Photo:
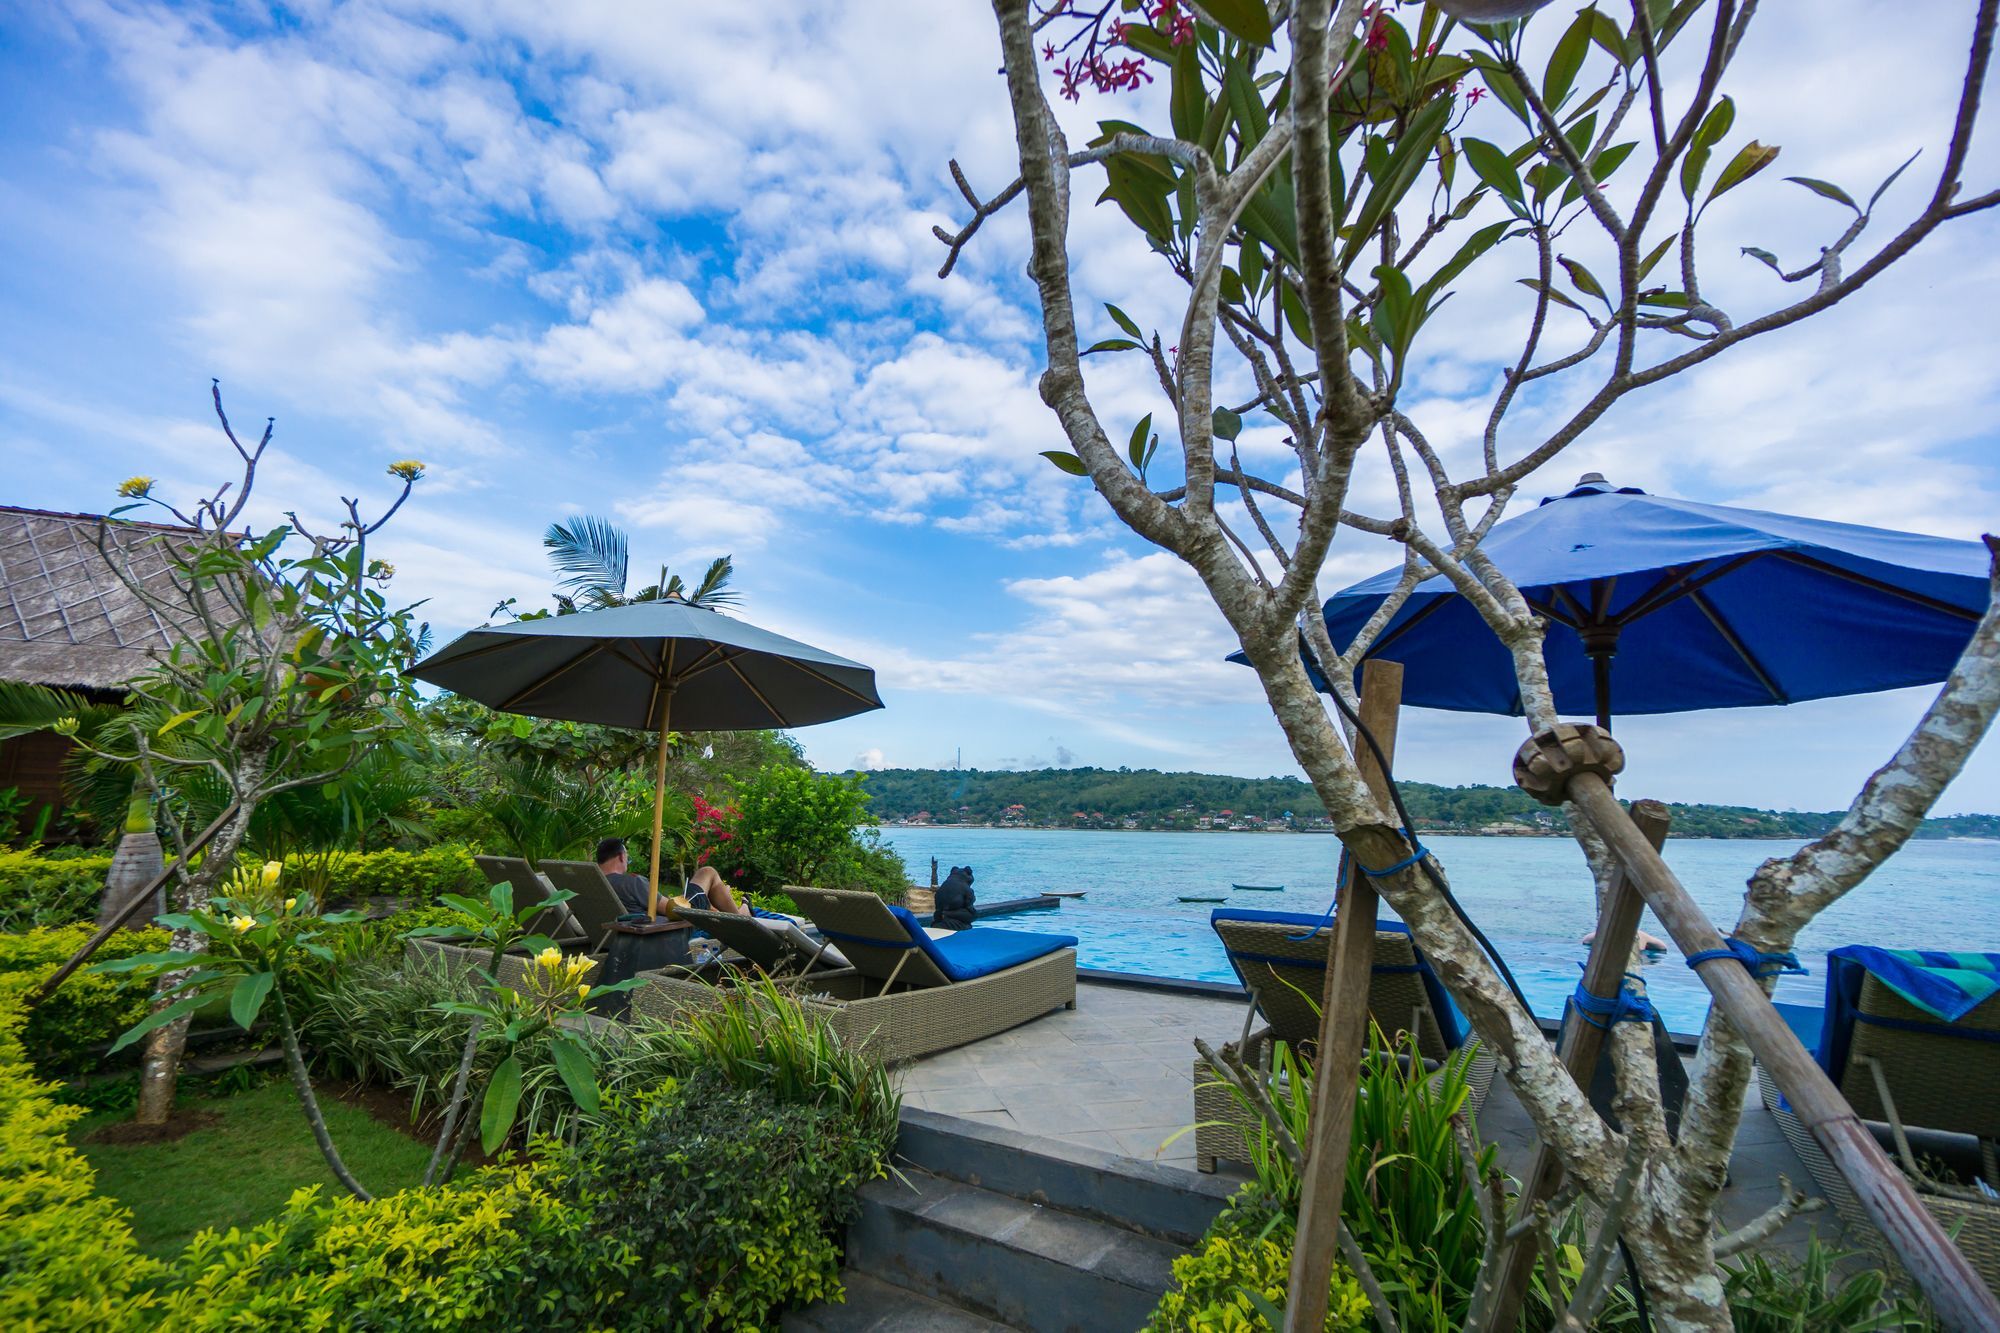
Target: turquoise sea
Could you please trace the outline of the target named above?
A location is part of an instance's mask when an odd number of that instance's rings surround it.
[[[883,838],[904,856],[913,880],[926,883],[933,855],[944,874],[952,865],[972,865],[978,898],[990,902],[1055,889],[1088,891],[1055,911],[1006,919],[1024,929],[1058,930],[1078,936],[1081,965],[1174,978],[1234,980],[1207,919],[1213,905],[1178,902],[1180,894],[1229,893],[1230,905],[1318,913],[1329,906],[1339,845],[1330,835],[911,828],[883,828]],[[1594,926],[1593,894],[1581,850],[1568,839],[1436,837],[1425,840],[1444,865],[1460,901],[1509,962],[1540,1017],[1558,1016],[1586,951],[1578,941]],[[1827,911],[1803,934],[1798,951],[1812,975],[1782,979],[1777,998],[1814,1006],[1823,1000],[1823,954],[1842,943],[2000,951],[2000,841],[1914,841],[1876,875]],[[1671,839],[1665,857],[1724,932],[1735,921],[1745,879],[1764,859],[1794,852],[1797,844],[1771,841]],[[1673,1031],[1696,1032],[1707,1014],[1707,992],[1674,951],[1647,970],[1648,990]],[[1230,883],[1284,884],[1284,893],[1230,893]],[[1664,939],[1666,931],[1648,914],[1645,928]]]

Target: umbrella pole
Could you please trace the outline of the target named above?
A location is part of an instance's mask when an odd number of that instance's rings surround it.
[[[659,881],[666,781],[666,766],[670,734],[670,720],[672,692],[670,688],[664,691],[659,742],[656,765],[656,787],[652,834],[649,857],[650,863],[648,907],[648,918],[657,918],[659,902]]]

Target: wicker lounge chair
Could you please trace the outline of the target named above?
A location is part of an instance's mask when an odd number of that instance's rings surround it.
[[[1308,1055],[1320,1032],[1319,1010],[1333,933],[1329,920],[1317,915],[1225,908],[1213,911],[1210,920],[1253,1002],[1244,1037],[1228,1048],[1253,1067],[1269,1068],[1271,1042],[1279,1040]],[[1378,924],[1369,1005],[1372,1017],[1386,1035],[1410,1032],[1427,1067],[1455,1059],[1466,1062],[1467,1110],[1476,1113],[1491,1088],[1496,1059],[1470,1037],[1458,1011],[1400,922]],[[1214,1172],[1218,1159],[1249,1161],[1249,1137],[1259,1122],[1199,1057],[1194,1065],[1196,1162],[1201,1172]],[[1259,1013],[1269,1026],[1251,1033],[1247,1028]]]
[[[598,865],[592,862],[543,860],[541,870],[555,888],[567,891],[574,895],[565,904],[595,948],[600,946],[613,923],[626,916],[643,919],[640,915],[630,912]]]
[[[531,867],[525,858],[475,855],[474,860],[490,884],[509,883],[513,888],[516,909],[544,901],[550,896],[551,885]],[[598,940],[588,937],[566,904],[553,904],[529,924],[529,933],[547,935],[565,948],[596,945]]]
[[[1887,1125],[1893,1150],[1911,1174],[1927,1207],[1956,1238],[1957,1245],[1995,1293],[2000,1293],[2000,1203],[1975,1188],[1938,1183],[1919,1171],[1909,1132],[1967,1136],[1978,1141],[1978,1171],[1990,1185],[2000,1186],[2000,1027],[2000,993],[1979,1002],[1955,1020],[1946,1021],[1911,1002],[1854,956],[1868,951],[1837,949],[1827,959],[1827,1004],[1816,1058],[1860,1117]],[[1895,1257],[1845,1180],[1765,1071],[1759,1068],[1760,1094],[1783,1134],[1838,1213],[1852,1242],[1868,1247],[1893,1266]],[[1999,969],[2000,955],[1983,955]]]
[[[737,914],[682,908],[676,915],[728,947],[723,956],[698,967],[670,967],[641,973],[649,983],[634,999],[634,1007],[642,1016],[669,1019],[685,1011],[717,1008],[730,993],[747,983],[771,982],[784,991],[822,993],[834,980],[859,977],[846,960],[824,943],[811,942],[787,917],[767,922]]]
[[[933,940],[908,912],[866,892],[787,887],[786,892],[853,965],[848,973],[809,974],[790,987],[849,1044],[870,1049],[886,1060],[908,1058],[979,1040],[1059,1008],[1074,1008],[1076,993],[1075,938],[980,927]],[[634,993],[634,1008],[649,1014],[670,1001],[667,987],[648,986]]]

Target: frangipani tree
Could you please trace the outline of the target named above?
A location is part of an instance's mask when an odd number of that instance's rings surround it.
[[[248,531],[246,510],[274,427],[249,446],[232,431],[217,387],[211,392],[218,421],[241,466],[240,476],[183,509],[161,497],[153,478],[133,477],[118,488],[126,503],[113,516],[141,507],[161,511],[175,524],[152,541],[122,546],[101,532],[97,549],[126,588],[174,633],[174,643],[129,685],[132,724],[123,733],[104,728],[83,745],[101,759],[132,767],[152,797],[188,783],[218,791],[224,815],[198,861],[181,845],[170,903],[181,916],[200,913],[227,878],[263,802],[340,779],[382,746],[403,746],[412,694],[401,673],[419,639],[411,608],[392,605],[384,591],[395,570],[368,554],[368,541],[400,508],[425,470],[419,461],[399,461],[387,467],[400,488],[378,518],[364,518],[358,500],[341,500],[342,520],[332,532],[312,532],[296,516],[259,534]],[[170,1113],[189,1019],[184,1012],[148,1031],[136,1119],[162,1124]],[[175,917],[173,946],[181,953],[202,953],[209,934]],[[170,970],[159,977],[155,1008],[165,1010],[186,972]]]
[[[1701,226],[1710,204],[1751,184],[1785,202],[1766,174],[1780,152],[1737,125],[1727,88],[1756,0],[1636,0],[1533,21],[1562,29],[1537,73],[1524,68],[1521,24],[1463,27],[1454,21],[1536,6],[1263,0],[994,0],[1021,177],[986,199],[952,166],[973,215],[956,233],[939,228],[947,275],[987,218],[1019,199],[1025,207],[1048,363],[1039,386],[1069,445],[1051,463],[1089,481],[1125,525],[1190,566],[1241,643],[1285,737],[1359,865],[1403,868],[1377,881],[1490,1047],[1574,1189],[1603,1205],[1620,1195],[1621,1226],[1663,1327],[1729,1329],[1717,1268],[1716,1207],[1750,1075],[1748,1049],[1726,1018],[1710,1018],[1677,1142],[1665,1131],[1647,1043],[1623,1031],[1614,1042],[1624,1132],[1606,1127],[1433,881],[1363,780],[1352,739],[1327,713],[1299,656],[1302,634],[1325,678],[1345,693],[1373,637],[1420,579],[1443,573],[1509,649],[1531,731],[1556,724],[1538,617],[1479,547],[1523,484],[1626,400],[1849,299],[1949,222],[2000,203],[2000,191],[1967,192],[1961,180],[1985,82],[2000,0],[1977,5],[1957,102],[1923,206],[1885,236],[1874,215],[1892,176],[1858,190],[1803,175],[1782,191],[1842,214],[1813,258],[1745,252],[1772,271],[1769,299],[1753,310],[1719,304]],[[1991,612],[1914,736],[1869,782],[1836,832],[1755,876],[1734,933],[1762,951],[1785,951],[1802,926],[1901,845],[1989,728],[2000,699],[2000,626]],[[1476,265],[1519,278],[1522,308],[1491,336],[1495,382],[1476,449],[1466,458],[1438,446],[1416,403],[1440,307]],[[1124,215],[1186,292],[1178,323],[1149,330],[1114,303],[1101,317],[1077,307],[1068,245],[1078,172]],[[1403,546],[1403,587],[1352,643],[1331,643],[1319,614],[1319,574],[1342,531]],[[1049,98],[1165,84],[1168,124],[1104,120],[1088,143],[1073,147]],[[1136,424],[1106,419],[1085,368],[1087,357],[1143,357],[1159,404]],[[1281,426],[1290,455],[1270,473],[1245,468],[1235,443],[1248,418]],[[1386,473],[1391,506],[1367,513],[1352,501],[1360,469]],[[1161,436],[1179,438],[1178,476],[1159,484]],[[1584,836],[1602,881],[1612,860]],[[1253,386],[1232,402],[1218,383]]]

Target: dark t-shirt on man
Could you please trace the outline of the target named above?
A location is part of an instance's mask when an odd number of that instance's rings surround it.
[[[641,876],[627,872],[618,872],[606,874],[607,880],[629,912],[643,914],[647,912],[650,888],[649,881]]]

